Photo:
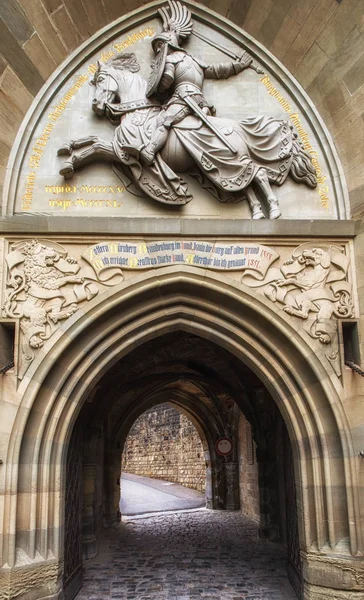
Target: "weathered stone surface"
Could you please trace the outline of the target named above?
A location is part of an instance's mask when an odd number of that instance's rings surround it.
[[[16,72],[23,84],[34,97],[44,82],[44,81],[37,69],[22,50],[12,32],[8,30],[4,22],[0,22],[0,51],[11,66],[12,69]],[[8,110],[7,115],[12,114]]]
[[[30,23],[16,1],[17,0],[8,0],[0,5],[0,17],[11,32],[18,41],[20,45],[30,38],[34,30],[33,29]]]
[[[256,444],[253,439],[252,431],[252,427],[242,413],[239,420],[239,481],[241,509],[243,514],[259,522],[260,514],[259,488],[258,475],[258,466],[256,454]]]
[[[51,19],[54,24],[56,29],[60,34],[68,50],[71,51],[77,47],[81,42],[81,38],[78,32],[70,18],[64,6],[62,6],[51,14]]]
[[[55,70],[56,64],[54,60],[49,52],[36,32],[35,32],[23,46],[25,52],[32,62],[37,65],[37,67],[40,73],[45,80],[49,77],[54,70]]]

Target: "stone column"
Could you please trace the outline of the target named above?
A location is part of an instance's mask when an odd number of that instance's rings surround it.
[[[239,487],[239,472],[238,463],[234,462],[225,462],[223,466],[225,473],[226,486],[225,505],[225,510],[240,510]]]

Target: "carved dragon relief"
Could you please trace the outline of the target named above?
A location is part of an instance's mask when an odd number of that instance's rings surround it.
[[[337,327],[337,319],[344,318],[352,318],[354,313],[351,284],[348,280],[349,259],[345,253],[345,249],[341,246],[310,243],[306,243],[297,247],[293,252],[290,259],[284,262],[280,268],[271,267],[263,281],[255,282],[250,275],[243,275],[242,281],[251,287],[262,287],[263,294],[272,302],[280,304],[286,313],[303,321],[303,329],[313,338],[330,347],[329,351],[326,355],[336,373],[340,375],[339,353]]]

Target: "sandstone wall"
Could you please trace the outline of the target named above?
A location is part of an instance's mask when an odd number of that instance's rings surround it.
[[[205,491],[206,470],[203,446],[199,436],[193,424],[182,414],[167,404],[160,404],[144,413],[135,423],[131,429],[125,444],[122,459],[122,470],[134,474],[175,482],[202,492]]]

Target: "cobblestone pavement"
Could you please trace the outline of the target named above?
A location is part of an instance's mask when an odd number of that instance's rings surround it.
[[[153,516],[126,517],[119,527],[110,530],[100,546],[98,556],[84,564],[84,585],[76,600],[277,600],[297,600],[286,576],[284,549],[279,544],[258,540],[256,525],[238,512],[202,510],[158,514]]]

